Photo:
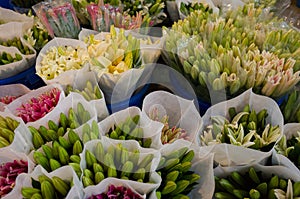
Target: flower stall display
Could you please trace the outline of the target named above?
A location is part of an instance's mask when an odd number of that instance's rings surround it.
[[[284,10],[289,1],[215,0],[178,0],[171,2],[177,5],[176,13],[168,13],[171,18],[178,13],[182,19],[169,28],[163,28],[163,37],[153,37],[157,32],[153,29],[145,29],[149,35],[143,35],[140,28],[156,25],[164,20],[166,1],[70,0],[40,2],[34,8],[43,25],[36,18],[14,15],[0,7],[0,80],[19,73],[36,61],[36,72],[47,85],[32,91],[17,84],[0,86],[0,198],[6,199],[15,198],[77,198],[82,199],[105,198],[171,199],[184,198],[300,198],[300,127],[298,123],[300,67],[300,35],[298,30],[280,18],[280,4]],[[199,103],[176,96],[174,91],[152,91],[152,71],[157,62],[164,61],[170,66],[182,74],[192,85],[198,98]],[[129,101],[128,106],[135,100],[132,96],[140,92],[144,97],[141,107],[126,107],[110,115],[107,108]],[[180,91],[181,82],[169,73],[162,71],[158,75]],[[213,104],[202,117],[196,107],[203,102]],[[95,29],[80,29],[79,20],[83,27]],[[144,88],[150,92],[144,95]],[[163,60],[159,59],[161,52]],[[35,60],[37,50],[39,54]]]
[[[255,8],[252,4],[248,4],[237,9],[233,9],[221,15],[218,15],[214,13],[204,12],[200,10],[192,13],[185,20],[181,20],[174,24],[171,30],[165,30],[165,56],[169,64],[187,77],[193,86],[198,97],[205,102],[211,102],[212,98],[220,98],[223,93],[225,97],[216,100],[219,102],[233,97],[252,87],[255,93],[262,94],[277,99],[284,95],[290,90],[299,82],[298,55],[297,51],[299,43],[299,32],[291,27],[282,29],[280,21],[272,17],[272,13],[268,12],[263,12],[262,8]]]
[[[86,47],[84,43],[78,40],[63,38],[54,38],[43,47],[38,56],[36,62],[36,70],[38,75],[48,84],[53,82],[63,84],[68,84],[72,82],[72,77],[76,70],[84,69],[89,61],[89,56]]]
[[[61,1],[44,1],[40,3],[33,6],[34,11],[47,29],[47,30],[51,37],[55,37],[54,36],[58,37],[73,38],[77,38],[80,31],[80,25],[77,17],[76,16],[75,10],[71,3],[69,2],[64,1],[60,0]]]
[[[267,97],[255,94],[250,89],[237,97],[232,99],[215,105],[209,108],[203,117],[203,126],[200,131],[199,142],[201,146],[206,146],[207,150],[211,150],[212,152],[216,152],[215,160],[222,165],[235,165],[248,164],[254,161],[264,161],[266,157],[270,157],[275,144],[281,137],[283,133],[283,118],[279,108],[275,101]],[[247,154],[247,156],[243,156],[242,154]]]

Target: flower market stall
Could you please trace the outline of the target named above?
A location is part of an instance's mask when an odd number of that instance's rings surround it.
[[[0,199],[59,199],[63,198],[78,199],[137,199],[241,199],[289,199],[300,198],[300,18],[298,4],[293,0],[223,0],[80,0],[36,1],[6,0],[0,3]]]

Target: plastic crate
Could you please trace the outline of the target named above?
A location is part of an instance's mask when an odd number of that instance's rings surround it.
[[[26,86],[30,89],[36,89],[38,88],[46,85],[42,79],[36,74],[36,71],[34,65],[26,70],[14,76],[8,78],[2,79],[0,79],[0,85],[3,85],[20,83]]]

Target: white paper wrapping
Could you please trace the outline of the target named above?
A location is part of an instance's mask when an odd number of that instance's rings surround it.
[[[211,8],[212,8],[214,13],[219,13],[219,8],[217,8],[214,4],[212,0],[175,0],[178,10],[180,19],[185,19],[186,17],[180,10],[181,3],[187,4],[190,3],[199,3],[208,4],[210,9]]]
[[[39,175],[45,175],[50,178],[54,176],[56,176],[62,179],[62,180],[73,181],[73,185],[70,190],[67,196],[66,195],[66,199],[79,199],[83,198],[83,192],[82,185],[78,178],[76,174],[70,166],[65,166],[58,169],[50,173],[49,173],[39,165],[38,165],[31,174],[21,174],[17,179],[17,183],[12,193],[11,191],[11,197],[17,199],[22,199],[21,190],[22,187],[32,187],[32,183],[31,178],[38,180]]]
[[[33,51],[33,53],[32,54],[24,55],[23,53],[23,55],[28,63],[28,64],[30,67],[34,66],[36,59],[37,53],[35,49],[23,38],[23,34],[21,38],[20,37],[21,43],[24,45],[22,46],[27,46],[29,49]]]
[[[111,115],[99,123],[98,124],[101,135],[104,137],[111,127],[121,124],[126,121],[126,120],[129,116],[132,118],[136,115],[140,115],[139,125],[138,127],[143,129],[144,137],[145,138],[151,138],[152,141],[151,148],[157,149],[161,148],[162,145],[160,140],[160,136],[163,125],[162,123],[150,120],[150,118],[138,108],[136,107],[129,107],[129,108],[122,110]],[[123,141],[128,143],[128,140]],[[137,143],[139,142],[134,141]]]
[[[0,79],[4,79],[18,74],[29,68],[30,65],[28,63],[25,58],[21,53],[16,47],[9,47],[1,46],[0,44],[0,54],[2,54],[4,52],[11,54],[12,57],[15,57],[16,52],[17,53],[22,56],[22,60],[14,62],[9,64],[1,65],[0,68]]]
[[[91,85],[97,85],[97,87],[99,87],[97,79],[95,73],[93,72],[76,71],[76,73],[74,77],[74,79],[71,84],[74,89],[78,89],[81,90],[85,88],[86,86],[86,82],[89,81],[93,84]],[[89,102],[91,105],[91,106],[95,107],[96,111],[97,111],[98,121],[100,121],[107,117],[109,115],[106,104],[105,99],[105,97],[103,93],[100,88],[100,90],[102,97],[101,99],[97,99],[89,101]]]
[[[32,172],[35,166],[35,164],[25,155],[27,154],[22,153],[18,153],[13,151],[9,149],[0,149],[0,164],[9,162],[13,162],[15,160],[23,160],[28,162],[28,170],[27,174]],[[16,189],[19,189],[15,187],[12,191],[3,197],[1,198],[4,199],[8,199],[13,198],[15,194],[18,190]],[[16,178],[16,182],[17,182],[20,175]],[[25,172],[24,174],[26,174]]]
[[[31,90],[24,85],[22,84],[11,84],[7,85],[1,85],[0,88],[0,97],[11,96],[21,96],[25,94],[26,94],[31,91]]]
[[[25,16],[15,12],[10,11],[12,10],[7,10],[0,7],[0,20],[5,21],[10,20],[14,21],[4,24],[0,25],[0,41],[6,41],[11,40],[15,38],[20,38],[20,40],[23,46],[27,46],[29,49],[33,51],[33,53],[28,55],[22,54],[27,62],[29,67],[34,65],[37,54],[36,51],[23,37],[26,31],[33,26],[33,18]],[[4,17],[4,19],[1,18]]]
[[[109,138],[105,137],[102,137],[102,139],[94,140],[88,141],[90,142],[85,143],[83,151],[80,155],[81,159],[80,165],[82,169],[82,170],[86,169],[86,160],[85,156],[86,150],[89,150],[93,155],[94,153],[95,147],[98,142],[101,142],[103,146],[105,151],[106,151],[109,146],[119,144],[117,143],[122,143],[123,147],[127,148],[129,152],[129,158],[130,156],[130,152],[132,152],[136,149],[139,149],[140,153],[139,163],[141,161],[142,161],[145,156],[149,154],[153,154],[154,157],[153,157],[150,169],[150,179],[151,183],[144,183],[134,182],[138,185],[135,190],[141,194],[148,193],[153,190],[159,187],[159,186],[161,182],[161,178],[155,171],[159,163],[161,155],[160,154],[158,150],[142,148],[139,145],[136,141],[131,140],[124,142],[126,141],[120,140],[113,140]],[[120,165],[115,165],[117,169],[118,169]],[[85,188],[85,193],[88,194],[86,191],[87,188]],[[147,186],[143,186],[143,184],[147,184]],[[136,171],[132,171],[133,173]],[[97,160],[100,161],[102,160]]]
[[[201,148],[196,145],[184,140],[178,140],[173,143],[164,145],[160,150],[162,156],[169,154],[184,147],[189,147],[189,149],[194,150],[195,154],[195,155],[192,161],[192,168],[189,170],[193,171],[199,175],[200,175],[200,179],[197,181],[199,184],[195,186],[193,190],[187,195],[191,198],[212,198],[214,189],[213,184],[214,186],[213,164],[213,154],[205,152]],[[156,195],[154,190],[149,197],[151,199],[157,199]]]
[[[0,6],[0,20],[6,23],[0,25],[0,38],[3,38],[3,35],[7,35],[7,32],[9,32],[13,33],[15,30],[20,29],[24,32],[26,30],[32,27],[33,25],[33,18],[20,14],[9,9],[1,8]]]
[[[235,9],[240,6],[243,6],[244,4],[244,2],[240,0],[212,0],[213,4],[217,7],[224,9],[228,8],[229,9]]]
[[[29,92],[31,90],[22,84],[10,84],[8,85],[1,85],[0,88],[0,99],[1,97],[10,96],[14,96],[19,97]],[[4,111],[4,108],[7,104],[0,102],[0,111]]]
[[[274,100],[268,97],[255,94],[249,89],[237,97],[227,101],[222,102],[212,106],[208,109],[203,117],[203,125],[200,131],[201,136],[204,130],[207,126],[211,124],[210,116],[222,116],[229,119],[228,109],[231,107],[235,107],[238,112],[242,110],[245,105],[249,104],[251,109],[254,109],[258,113],[261,109],[266,109],[268,113],[268,117],[266,119],[266,124],[270,123],[274,126],[279,125],[282,134],[283,132],[283,117],[278,105]],[[266,152],[261,151],[248,148],[240,147],[225,143],[223,144],[208,146],[204,146],[205,149],[215,154],[214,160],[224,166],[228,166],[241,165],[248,164],[252,162],[259,162],[264,160],[271,155],[272,151]],[[198,137],[198,142],[200,145],[200,134]]]
[[[44,55],[46,55],[49,49],[54,46],[54,47],[63,46],[71,46],[75,48],[79,47],[86,50],[87,52],[87,47],[85,43],[76,39],[64,38],[55,37],[55,38],[48,42],[41,50],[36,60],[36,70],[37,74],[41,77],[46,84],[50,84],[57,83],[64,85],[73,83],[73,78],[76,73],[77,70],[69,70],[62,73],[58,76],[57,77],[50,80],[45,79],[44,77],[40,75],[41,68],[40,64],[42,60]],[[88,69],[88,63],[84,64],[80,70],[87,71]]]
[[[46,92],[48,92],[52,89],[54,88],[58,88],[61,92],[60,94],[60,98],[56,106],[48,113],[43,117],[33,122],[29,122],[25,124],[28,126],[31,126],[38,127],[41,125],[46,125],[48,121],[47,118],[52,117],[50,116],[59,110],[58,106],[60,103],[65,97],[65,95],[62,87],[58,84],[51,84],[53,85],[49,85],[42,87],[41,87],[26,94],[18,98],[11,103],[5,107],[5,112],[8,112],[16,116],[17,116],[18,111],[16,109],[22,105],[24,103],[28,103],[30,99],[32,99],[34,96],[35,98]],[[55,119],[57,120],[60,118],[59,117]]]
[[[172,94],[165,91],[156,91],[149,94],[144,98],[142,110],[144,112],[149,116],[154,109],[158,109],[158,114],[161,119],[165,115],[169,115],[169,124],[171,129],[174,126],[184,129],[187,133],[188,139],[191,142],[196,142],[198,134],[202,125],[202,119],[199,114],[195,106],[193,101],[182,98]]]
[[[0,112],[0,115],[3,117],[10,117],[15,120],[19,122],[20,122],[18,127],[14,130],[14,134],[15,133],[13,142],[8,146],[3,148],[0,148],[0,151],[5,150],[10,150],[22,153],[28,154],[30,151],[32,147],[32,141],[31,143],[32,136],[30,132],[26,126],[21,118],[15,116],[10,113],[4,112]]]

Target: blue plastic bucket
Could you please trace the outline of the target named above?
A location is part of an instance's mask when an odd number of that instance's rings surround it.
[[[31,8],[26,8],[15,6],[12,1],[13,0],[9,0],[9,7],[12,7],[9,9],[11,9],[21,14],[25,14],[28,13]]]
[[[13,8],[9,1],[10,0],[1,0],[0,3],[0,7],[1,7],[13,10]]]
[[[194,93],[190,93],[189,91],[185,89],[185,87],[181,85],[181,81],[178,81],[177,78],[178,78],[176,74],[176,73],[171,72],[170,74],[169,72],[170,84],[171,82],[173,92],[175,91],[177,93],[173,93],[175,94],[183,98],[190,100],[195,100],[195,97],[193,97]],[[206,102],[201,99],[197,98],[198,109],[201,116],[205,114],[206,110],[210,107],[211,107],[211,103]],[[186,82],[188,82],[187,79]]]
[[[19,83],[23,84],[29,88],[30,89],[36,89],[38,88],[46,85],[42,79],[36,74],[36,71],[34,65],[26,70],[14,76],[7,78],[4,79],[0,79],[0,85],[14,84]]]
[[[106,101],[107,105],[107,107],[110,114],[120,111],[132,106],[136,106],[140,108],[142,107],[143,100],[145,96],[146,95],[150,85],[149,84],[145,84],[141,89],[136,91],[131,97],[131,98],[125,100],[117,103],[112,104],[108,104]]]

